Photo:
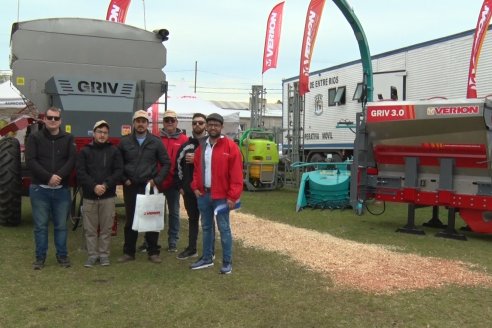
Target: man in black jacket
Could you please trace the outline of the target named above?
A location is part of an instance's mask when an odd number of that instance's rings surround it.
[[[190,186],[193,176],[194,164],[193,166],[195,148],[198,148],[200,142],[206,138],[206,115],[199,113],[195,113],[192,118],[192,132],[193,136],[185,143],[179,149],[176,160],[176,168],[174,176],[175,183],[180,193],[183,197],[184,203],[189,219],[189,228],[188,245],[185,250],[178,254],[177,259],[182,260],[197,256],[197,239],[199,227],[199,218],[200,214],[197,203],[196,197]]]
[[[102,266],[106,266],[110,265],[109,256],[110,252],[111,232],[115,210],[116,186],[120,181],[123,173],[123,163],[120,151],[109,142],[109,125],[106,121],[102,120],[95,123],[93,130],[93,141],[82,149],[78,155],[77,160],[77,179],[83,190],[83,209],[82,213],[88,256],[84,266],[89,268],[94,266],[98,260]]]
[[[126,217],[126,221],[124,230],[125,239],[123,251],[124,255],[117,260],[120,262],[127,262],[135,259],[136,245],[139,232],[132,230],[137,194],[144,194],[147,182],[153,187],[161,184],[168,173],[170,168],[170,159],[160,139],[148,132],[148,116],[146,111],[140,110],[133,115],[133,133],[123,137],[118,147],[122,153],[124,166],[123,177],[123,188]],[[159,263],[162,261],[160,257],[160,248],[158,244],[159,232],[145,232],[145,240],[147,244],[147,251],[149,260],[154,263]]]
[[[70,267],[67,248],[67,218],[70,210],[71,194],[68,181],[75,163],[76,151],[73,136],[61,130],[61,109],[52,106],[46,112],[43,119],[44,125],[42,129],[31,134],[26,142],[26,162],[31,174],[32,179],[29,191],[33,217],[36,260],[32,265],[35,270],[43,269],[48,249],[48,227],[50,216],[54,225],[54,239],[57,260],[61,267]]]

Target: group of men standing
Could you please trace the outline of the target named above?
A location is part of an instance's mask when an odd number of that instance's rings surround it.
[[[198,113],[192,117],[192,136],[188,138],[178,127],[177,114],[172,111],[165,111],[160,137],[153,135],[148,131],[149,122],[147,112],[140,110],[134,113],[132,133],[121,138],[117,147],[108,142],[110,125],[105,121],[97,121],[93,128],[93,141],[76,154],[73,136],[61,130],[61,111],[53,106],[45,112],[43,129],[30,135],[26,144],[26,162],[32,173],[30,192],[33,216],[36,257],[33,267],[40,270],[44,267],[48,246],[48,224],[50,217],[54,224],[54,236],[57,260],[62,267],[70,267],[67,248],[67,229],[66,224],[71,202],[71,197],[68,182],[75,163],[78,181],[83,191],[83,219],[88,256],[84,266],[91,267],[98,262],[104,266],[110,265],[109,255],[112,223],[115,209],[116,185],[122,182],[126,217],[124,232],[123,256],[117,262],[127,262],[135,260],[138,232],[132,230],[137,194],[144,194],[146,185],[155,186],[165,194],[168,212],[168,252],[176,252],[180,229],[179,208],[179,199],[182,194],[189,221],[188,246],[176,257],[181,260],[197,256],[197,243],[200,214],[202,218],[203,242],[203,256],[190,266],[194,270],[214,266],[215,216],[220,234],[223,253],[223,261],[220,273],[227,274],[232,272],[232,236],[229,219],[229,210],[234,208],[242,192],[242,160],[238,146],[230,139],[221,134],[224,121],[221,115],[213,113],[208,116]],[[159,232],[145,232],[145,241],[148,260],[154,263],[161,263],[159,239]],[[214,210],[222,204],[227,209],[214,215]]]

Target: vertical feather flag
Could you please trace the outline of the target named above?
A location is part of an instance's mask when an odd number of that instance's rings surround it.
[[[152,134],[159,136],[160,133],[159,128],[159,106],[157,102],[152,104],[151,109],[152,129]]]
[[[480,12],[475,30],[471,54],[469,68],[469,72],[467,84],[467,98],[477,98],[476,79],[476,74],[478,66],[478,62],[483,42],[488,29],[488,27],[492,14],[491,10],[492,4],[492,0],[484,0]]]
[[[301,96],[309,91],[309,73],[312,55],[314,48],[317,33],[325,1],[326,0],[311,0],[307,12],[304,33],[301,51],[299,81],[299,93]]]
[[[271,11],[267,21],[266,30],[264,49],[263,60],[263,65],[262,74],[266,71],[271,68],[276,68],[277,64],[278,55],[281,32],[282,19],[284,2],[281,2],[274,7]]]
[[[126,19],[126,16],[128,8],[130,4],[131,0],[111,0],[107,12],[106,20],[115,22],[124,23]]]

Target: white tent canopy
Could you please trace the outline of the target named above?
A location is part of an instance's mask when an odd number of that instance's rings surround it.
[[[0,84],[0,128],[2,128],[22,115],[23,109],[26,109],[26,104],[20,93],[10,82],[11,81],[7,81]],[[26,133],[26,129],[22,129],[15,132],[13,136],[19,140],[21,147],[23,147]]]
[[[0,109],[22,109],[26,107],[26,104],[20,93],[10,82],[11,81],[7,81],[0,84]]]
[[[187,135],[191,135],[192,128],[191,123],[192,116],[196,113],[201,113],[207,116],[212,113],[217,113],[223,116],[224,120],[224,125],[222,133],[235,138],[240,130],[239,123],[239,111],[235,111],[225,110],[215,105],[211,102],[199,98],[194,94],[186,93],[182,90],[177,89],[168,94],[167,105],[167,110],[171,110],[176,112],[178,116],[178,128],[185,130]],[[162,96],[159,100],[159,127],[162,128],[162,120],[165,110],[165,96]]]

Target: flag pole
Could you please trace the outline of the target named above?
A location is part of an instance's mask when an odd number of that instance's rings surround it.
[[[196,95],[197,81],[197,61],[195,61],[195,70],[194,74],[195,72],[194,87],[194,92]]]
[[[146,11],[145,4],[145,0],[142,0],[143,6],[144,18],[143,16],[144,20],[144,28],[146,31]]]

